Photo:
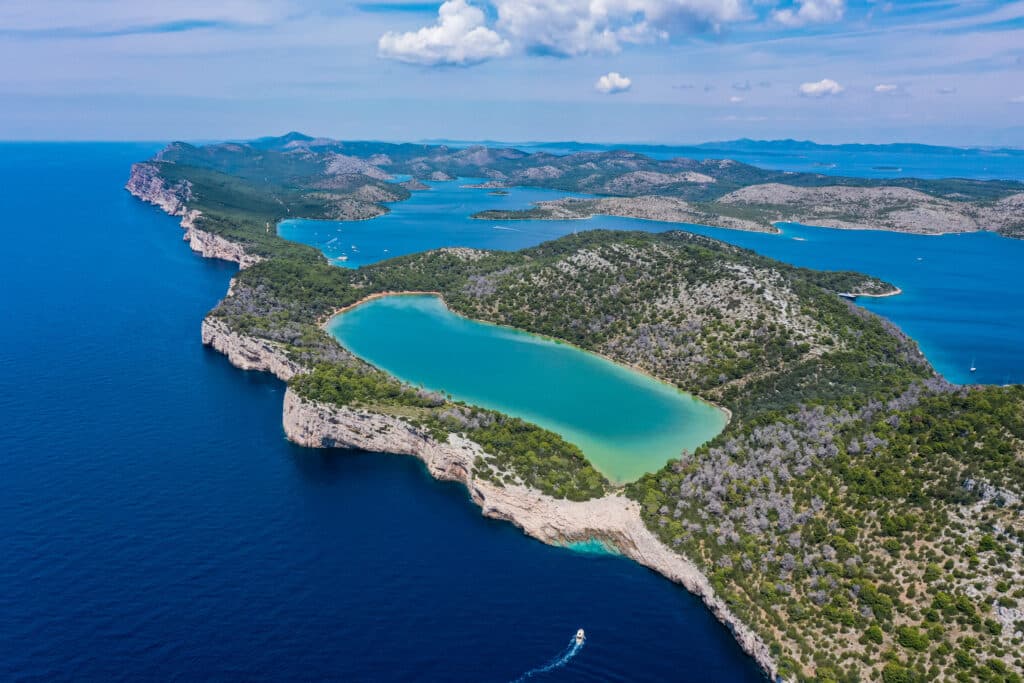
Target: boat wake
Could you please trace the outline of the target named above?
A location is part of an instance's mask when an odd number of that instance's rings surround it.
[[[563,650],[555,657],[543,665],[534,668],[526,672],[513,681],[513,683],[520,683],[529,679],[536,675],[549,672],[556,669],[564,666],[581,650],[585,642],[573,638],[567,647]]]

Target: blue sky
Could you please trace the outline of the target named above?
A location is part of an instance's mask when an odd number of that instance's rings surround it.
[[[913,141],[960,145],[1024,145],[1024,2],[910,0],[449,0],[445,2],[282,0],[142,2],[133,0],[3,0],[0,11],[0,139],[210,139],[250,137],[295,129],[333,137],[408,140],[431,138],[685,143],[741,137],[812,139],[825,142]]]

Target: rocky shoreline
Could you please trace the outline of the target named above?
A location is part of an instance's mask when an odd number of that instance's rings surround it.
[[[777,223],[794,223],[841,230],[872,230],[924,235],[946,235],[989,230],[1012,236],[1020,227],[1024,193],[1015,194],[984,206],[935,197],[916,190],[897,187],[848,187],[844,186],[798,187],[776,183],[742,187],[712,202],[698,204],[673,197],[658,195],[614,196],[591,198],[570,197],[538,202],[526,210],[488,210],[475,214],[473,218],[489,220],[561,220],[588,219],[603,215],[678,223],[689,223],[752,232],[780,232]],[[465,187],[491,187],[489,183]]]
[[[910,188],[886,186],[876,187],[831,186],[799,187],[776,183],[747,186],[729,193],[717,200],[717,204],[742,208],[759,213],[774,222],[789,222],[843,230],[875,230],[924,235],[945,235],[989,230],[1012,236],[1020,226],[1020,212],[1024,204],[1024,193],[1015,194],[987,204],[972,203],[937,197]]]
[[[196,225],[202,214],[197,210],[188,209],[186,203],[192,198],[191,184],[186,181],[173,186],[167,186],[154,166],[147,162],[133,164],[125,189],[136,198],[159,207],[170,215],[181,217],[180,225],[185,232],[182,239],[188,242],[192,250],[207,258],[215,258],[236,263],[243,268],[253,265],[263,259],[256,255],[247,253],[243,247],[218,235],[204,231]]]
[[[644,525],[639,504],[618,493],[582,502],[556,499],[524,486],[502,486],[474,477],[473,464],[481,450],[478,444],[453,433],[443,442],[396,416],[304,400],[288,388],[283,401],[283,427],[288,438],[299,445],[317,448],[339,447],[419,457],[435,479],[463,482],[473,500],[487,517],[509,521],[531,537],[552,545],[598,540],[697,595],[769,677],[776,680],[779,668],[766,642],[734,615],[697,566],[665,545]],[[195,227],[199,212],[186,208],[191,189],[184,184],[168,187],[149,164],[135,164],[126,188],[131,194],[183,219],[180,223],[193,250],[205,257],[234,261],[243,269],[260,261],[237,244]],[[285,382],[307,369],[289,358],[283,345],[237,333],[217,318],[208,315],[202,324],[202,342],[225,355],[232,364],[241,369],[268,372]]]
[[[612,216],[672,223],[708,225],[742,231],[779,233],[778,228],[751,220],[710,213],[691,203],[677,198],[653,195],[643,195],[634,197],[566,198],[537,202],[531,209],[506,211],[498,210],[483,211],[471,217],[478,219],[491,220],[585,220],[600,216]]]
[[[579,502],[553,498],[523,486],[500,486],[474,476],[473,465],[481,450],[477,444],[456,434],[449,435],[446,442],[438,442],[426,432],[397,417],[303,400],[289,389],[285,395],[283,425],[287,437],[297,444],[315,448],[350,448],[376,452],[415,456],[423,461],[431,475],[438,479],[463,483],[484,516],[509,521],[528,535],[547,544],[564,545],[574,542],[597,540],[650,569],[681,585],[698,597],[732,633],[744,651],[754,658],[766,673],[775,678],[777,667],[766,644],[740,621],[716,594],[705,576],[696,566],[664,545],[644,524],[638,503],[620,494]]]

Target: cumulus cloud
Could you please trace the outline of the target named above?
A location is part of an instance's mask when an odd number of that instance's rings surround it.
[[[740,96],[732,96],[729,98],[729,102],[734,104],[743,102],[744,98]]]
[[[826,78],[816,82],[808,82],[800,85],[799,91],[802,96],[811,97],[821,97],[835,95],[843,92],[844,88],[838,83],[831,79]]]
[[[702,30],[718,31],[726,24],[748,18],[744,0],[604,0],[598,3],[587,0],[493,0],[498,16],[496,28],[529,51],[545,52],[569,56],[595,52],[618,52],[623,44],[647,43],[668,39],[673,33]]]
[[[623,76],[617,72],[610,72],[602,76],[597,80],[594,86],[597,91],[607,94],[612,94],[626,91],[630,88],[632,83],[630,78]]]
[[[718,32],[727,24],[752,18],[745,0],[535,0],[489,0],[496,20],[489,25],[483,12],[461,0],[449,0],[443,5],[437,24],[409,33],[387,33],[380,41],[381,56],[421,63],[453,63],[444,57],[464,41],[474,40],[481,44],[472,49],[470,53],[483,52],[482,58],[465,59],[456,63],[470,63],[510,53],[513,49],[531,54],[574,56],[593,53],[615,54],[625,45],[651,43],[667,40],[675,35],[703,31]]]
[[[777,22],[788,27],[797,27],[815,23],[826,23],[839,21],[845,13],[845,0],[796,0],[796,7],[772,11],[772,18]]]
[[[873,89],[875,93],[884,94],[894,93],[899,90],[899,86],[894,84],[878,84]]]
[[[504,56],[509,53],[511,46],[509,42],[487,26],[485,12],[463,0],[448,0],[441,5],[437,22],[433,25],[404,33],[387,32],[378,40],[378,51],[381,56],[406,62],[430,65],[448,64],[459,65],[475,64],[492,58]]]

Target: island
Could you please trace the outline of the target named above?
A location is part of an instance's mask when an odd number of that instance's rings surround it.
[[[779,198],[752,189],[782,175],[730,162],[680,162],[671,170],[626,169],[641,162],[632,152],[588,153],[564,174],[564,158],[499,149],[338,142],[293,136],[195,148],[178,142],[132,169],[127,189],[181,219],[187,241],[201,255],[234,261],[241,267],[226,296],[202,323],[202,340],[240,368],[270,372],[287,383],[282,420],[287,438],[309,447],[341,447],[417,456],[436,478],[462,482],[484,515],[508,521],[545,543],[599,542],[696,593],[768,675],[789,680],[1021,680],[1024,630],[1024,387],[960,387],[939,378],[914,342],[889,322],[859,307],[839,293],[888,294],[895,287],[869,276],[797,268],[693,233],[585,231],[514,253],[447,247],[352,269],[331,266],[318,250],[278,238],[275,225],[288,217],[363,220],[379,214],[409,191],[380,176],[403,173],[418,178],[486,177],[577,190],[611,188],[645,198],[652,184],[677,190],[672,201],[706,202],[718,183],[752,202]],[[565,341],[656,377],[728,411],[731,420],[717,438],[631,483],[616,486],[593,467],[579,447],[529,422],[412,387],[358,359],[324,330],[332,316],[370,298],[405,292],[432,293],[460,315]],[[997,181],[909,181],[921,191],[959,194],[962,205],[988,209],[1021,193],[1016,184]],[[795,174],[793,188],[831,188],[837,179]],[[874,181],[851,180],[844,188],[881,189]],[[603,162],[624,164],[613,176]],[[736,219],[761,221],[736,209]]]

